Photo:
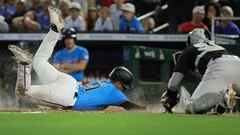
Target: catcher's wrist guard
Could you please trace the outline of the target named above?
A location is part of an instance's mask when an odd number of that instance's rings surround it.
[[[167,95],[171,98],[173,99],[177,99],[177,95],[178,95],[177,91],[172,91],[168,89],[167,91]]]

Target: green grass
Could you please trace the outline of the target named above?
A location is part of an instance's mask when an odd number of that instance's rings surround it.
[[[51,113],[34,114],[14,113],[0,113],[0,135],[48,135],[46,134],[55,135],[92,135],[90,134],[99,135],[166,135],[211,135],[215,134],[220,135],[240,135],[240,116],[220,116],[198,115],[181,115],[161,114],[139,113],[112,113],[108,114],[102,113],[87,113],[67,112],[63,113],[59,112]]]

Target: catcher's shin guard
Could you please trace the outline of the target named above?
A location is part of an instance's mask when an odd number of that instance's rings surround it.
[[[31,86],[31,64],[18,64],[18,70],[17,79],[16,83],[15,90],[16,95],[23,96],[25,96],[25,92],[29,90]]]

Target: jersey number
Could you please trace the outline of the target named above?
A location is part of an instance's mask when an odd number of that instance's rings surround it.
[[[84,88],[85,93],[87,91],[89,91],[94,90],[100,87],[102,87],[98,84],[90,84],[85,86],[88,86]]]

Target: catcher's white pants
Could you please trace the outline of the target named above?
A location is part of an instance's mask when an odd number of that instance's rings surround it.
[[[32,85],[30,89],[26,93],[26,95],[30,96],[30,97],[44,101],[50,103],[63,106],[72,106],[75,104],[76,100],[75,94],[78,90],[78,85],[76,80],[69,75],[68,75],[64,73],[60,72],[51,65],[48,61],[48,60],[51,56],[54,48],[59,38],[60,34],[50,30],[46,37],[45,38],[42,42],[38,50],[33,59],[33,67],[38,76],[40,81],[42,85]]]
[[[229,86],[233,83],[237,85],[239,91],[240,87],[240,60],[237,56],[223,55],[222,57],[208,63],[207,69],[202,79],[202,80],[194,92],[190,99],[186,99],[185,104],[185,110],[190,113],[203,113],[207,111],[219,103],[223,103],[225,99],[224,96]]]

